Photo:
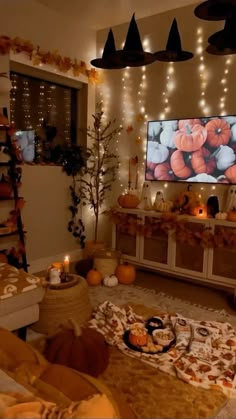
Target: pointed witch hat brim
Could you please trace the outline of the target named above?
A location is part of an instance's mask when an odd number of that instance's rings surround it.
[[[197,17],[201,19],[212,21],[224,20],[231,16],[232,12],[232,9],[236,7],[236,0],[208,0],[206,1],[205,1],[195,8],[194,12]]]
[[[236,52],[236,9],[230,18],[226,19],[224,29],[215,33],[208,38],[208,41],[210,45],[208,46],[206,51],[211,54],[216,55],[224,55],[235,54]]]
[[[125,67],[121,62],[119,56],[118,58],[117,53],[115,45],[114,37],[112,29],[110,29],[108,35],[104,48],[102,56],[102,58],[97,58],[90,61],[91,64],[95,67],[103,69],[120,69]]]
[[[125,67],[127,66],[132,67],[144,66],[150,64],[155,61],[155,56],[151,53],[143,50],[142,44],[137,24],[135,18],[135,14],[133,14],[129,26],[123,50],[117,51],[117,55]]]
[[[181,45],[181,41],[180,37],[177,23],[176,19],[174,19],[171,26],[170,30],[166,47],[166,50],[160,51],[154,53],[156,60],[168,62],[172,62],[185,61],[190,59],[193,57],[193,53],[187,51],[183,51]]]

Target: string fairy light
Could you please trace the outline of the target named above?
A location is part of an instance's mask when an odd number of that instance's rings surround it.
[[[197,29],[196,38],[196,55],[198,56],[199,60],[198,71],[200,82],[200,93],[199,106],[202,112],[205,116],[210,114],[211,110],[211,109],[206,99],[206,92],[208,85],[209,78],[209,74],[206,67],[204,55],[204,49],[203,45],[205,41],[204,40],[203,31],[202,27],[198,27]]]
[[[159,115],[159,119],[163,120],[167,118],[167,115],[171,112],[170,99],[172,94],[176,87],[175,71],[174,64],[173,62],[169,62],[166,69],[166,83],[165,88],[162,92],[163,110]]]
[[[231,56],[226,56],[225,59],[224,67],[223,71],[223,75],[220,80],[221,92],[219,104],[220,115],[222,115],[222,116],[227,114],[226,107],[226,103],[228,92],[228,77],[230,72],[230,68],[232,64],[233,60],[233,57]]]

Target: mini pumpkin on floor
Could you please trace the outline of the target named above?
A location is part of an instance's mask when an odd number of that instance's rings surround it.
[[[61,364],[96,377],[102,373],[107,368],[109,360],[109,350],[102,334],[91,328],[80,328],[74,320],[70,319],[67,323],[63,324],[60,331],[47,339],[44,355],[49,362],[54,363]]]

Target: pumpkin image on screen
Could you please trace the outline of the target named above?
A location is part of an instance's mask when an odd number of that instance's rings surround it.
[[[116,267],[115,274],[118,279],[119,283],[127,285],[132,284],[135,280],[136,275],[136,271],[135,267],[127,262],[126,262],[122,264],[121,264]]]
[[[213,173],[216,167],[216,161],[214,157],[212,157],[210,151],[204,147],[202,147],[202,148],[192,153],[191,158],[191,164],[193,169],[196,174],[204,173],[211,174]]]
[[[202,125],[202,124],[201,120],[197,118],[192,118],[194,119],[189,119],[179,120],[178,125],[179,129],[182,129],[187,125],[191,127],[193,127],[195,125]]]
[[[195,151],[201,148],[205,142],[207,138],[207,132],[206,128],[198,124],[194,125],[191,127],[190,125],[186,124],[183,128],[177,131],[176,131],[175,135],[174,142],[177,148],[182,151],[189,152]]]
[[[102,274],[95,269],[90,269],[87,274],[86,279],[89,285],[93,286],[100,285],[102,281]]]
[[[171,156],[170,162],[171,164],[171,168],[176,176],[182,179],[185,179],[191,176],[192,172],[191,168],[187,165],[184,159],[184,155],[182,151],[178,150],[176,150]]]
[[[225,174],[226,178],[232,183],[236,183],[236,165],[233,165],[227,169],[224,174]]]
[[[154,177],[155,179],[167,181],[168,180],[174,180],[175,177],[172,169],[171,168],[170,164],[166,162],[166,163],[157,164],[154,170]]]
[[[119,205],[123,208],[128,208],[133,209],[131,208],[136,208],[140,202],[140,199],[135,194],[127,193],[128,194],[123,194],[118,197],[118,201]]]
[[[229,141],[231,136],[231,132],[229,123],[225,120],[220,118],[216,118],[211,120],[206,124],[207,136],[207,143],[212,147],[219,147],[220,145],[224,145],[228,144]]]

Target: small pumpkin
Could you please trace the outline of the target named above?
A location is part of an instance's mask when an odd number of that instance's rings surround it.
[[[206,128],[198,124],[191,126],[187,124],[183,127],[183,128],[175,132],[175,135],[174,142],[177,148],[182,151],[189,152],[195,151],[201,148],[205,142],[207,138],[207,132]]]
[[[231,167],[227,168],[225,172],[224,173],[224,174],[228,180],[232,183],[236,183],[236,164],[232,165]]]
[[[103,284],[108,287],[112,287],[118,285],[118,280],[117,276],[113,275],[109,275],[105,276],[103,280]]]
[[[227,218],[227,214],[228,216],[227,212],[218,212],[215,216],[216,219],[221,220],[226,220]]]
[[[187,124],[189,127],[193,127],[195,125],[202,125],[202,123],[200,119],[196,118],[191,118],[193,119],[187,119],[179,120],[179,121],[178,125],[179,129],[183,129]]]
[[[217,167],[218,170],[225,170],[229,167],[233,165],[235,161],[235,156],[234,152],[231,147],[227,146],[223,146],[221,145],[217,151],[216,155]]]
[[[167,163],[161,163],[157,165],[156,166],[154,170],[154,178],[160,180],[168,181],[170,180],[174,180],[175,176],[172,169],[171,168],[170,164],[166,162]]]
[[[178,128],[178,121],[176,120],[165,120],[167,121],[162,121],[161,124],[163,128],[163,129],[170,128],[174,131]]]
[[[211,155],[210,151],[204,147],[203,147],[198,150],[192,153],[191,158],[191,164],[193,169],[196,174],[204,173],[211,174],[213,173],[216,167],[216,162],[215,158]]]
[[[154,209],[159,212],[170,212],[172,210],[173,206],[173,202],[171,201],[158,201],[154,203]]]
[[[131,284],[135,281],[136,275],[136,271],[135,267],[127,262],[122,263],[124,264],[120,264],[116,267],[115,274],[117,276],[119,283],[127,285]]]
[[[118,201],[119,205],[123,208],[128,208],[133,209],[131,208],[136,208],[140,202],[140,200],[137,195],[129,193],[125,194],[123,194],[118,197]]]
[[[207,218],[208,214],[207,213],[207,209],[206,205],[201,203],[202,204],[200,204],[196,206],[190,206],[190,214],[199,218]]]
[[[236,124],[236,116],[228,116],[223,118],[226,120],[230,125]]]
[[[149,141],[148,144],[147,158],[147,162],[155,163],[155,164],[164,162],[168,158],[169,154],[169,152],[168,148],[164,145],[157,142]]]
[[[232,142],[234,142],[235,144],[236,140],[236,122],[235,124],[231,126],[231,134],[232,132],[231,138]]]
[[[233,210],[228,211],[227,216],[227,220],[229,221],[236,222],[236,209],[231,209]]]
[[[207,143],[212,147],[218,147],[221,145],[227,145],[229,141],[231,136],[231,132],[229,123],[224,119],[220,118],[215,118],[211,120],[205,125],[205,127],[207,131]]]
[[[205,173],[201,173],[187,179],[188,182],[195,182],[212,183],[217,183],[217,179],[211,175]]]
[[[95,269],[90,269],[87,274],[86,277],[86,279],[89,285],[94,286],[100,285],[102,281],[102,274],[98,271]]]
[[[160,140],[161,144],[170,148],[176,149],[176,146],[174,142],[175,132],[171,127],[172,126],[167,127],[161,132],[160,136]]]
[[[192,172],[191,168],[186,164],[184,157],[185,157],[182,151],[178,150],[176,150],[171,156],[170,162],[171,164],[171,168],[176,176],[182,179],[185,179],[191,176]]]

